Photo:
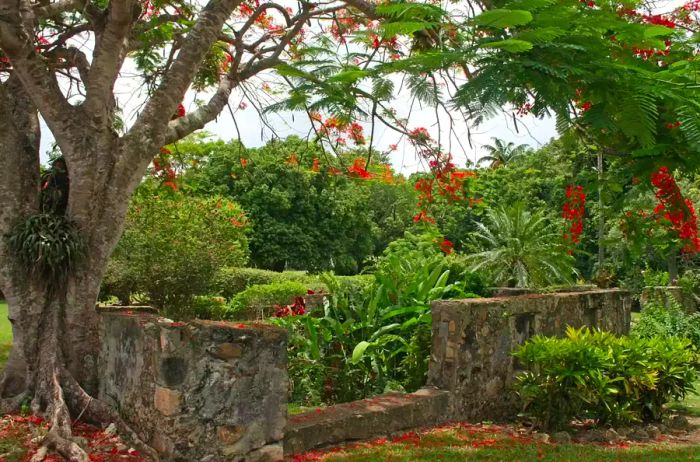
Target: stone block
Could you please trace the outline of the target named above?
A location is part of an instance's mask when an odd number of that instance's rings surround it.
[[[154,397],[154,406],[159,412],[165,416],[172,416],[177,414],[180,412],[181,404],[181,392],[164,387],[156,386]]]
[[[240,344],[234,343],[224,343],[214,346],[210,350],[210,354],[216,358],[227,361],[228,360],[241,358],[243,354],[243,348]]]

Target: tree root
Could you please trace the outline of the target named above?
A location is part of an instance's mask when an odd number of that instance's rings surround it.
[[[28,392],[25,391],[14,397],[4,398],[0,398],[0,413],[1,415],[18,413],[21,409],[22,404],[27,400],[29,396]]]
[[[160,462],[159,455],[154,449],[142,442],[138,436],[111,407],[87,394],[67,371],[62,369],[61,373],[54,371],[51,376],[51,400],[47,408],[47,419],[50,425],[49,432],[42,439],[39,448],[29,462],[41,462],[51,450],[70,462],[89,462],[88,454],[73,440],[70,408],[79,413],[75,418],[105,425],[111,423],[115,424],[120,435],[124,436],[133,444],[135,448],[155,462]],[[36,396],[47,397],[46,393]],[[66,402],[66,397],[70,403],[70,407]]]
[[[89,462],[87,454],[82,448],[71,439],[72,435],[72,427],[69,409],[65,401],[63,391],[59,381],[58,373],[55,369],[51,375],[50,381],[51,391],[50,397],[51,401],[47,410],[50,429],[48,433],[43,439],[39,449],[32,458],[30,462],[39,462],[44,459],[49,450],[56,452],[66,460],[70,462]],[[44,382],[44,385],[49,385]]]
[[[103,425],[113,423],[116,427],[119,434],[124,437],[140,452],[156,462],[160,461],[159,453],[150,446],[144,443],[137,434],[121,417],[113,408],[102,401],[94,398],[87,393],[83,389],[70,375],[65,387],[73,405],[74,409],[80,409],[83,416],[87,421],[99,423]]]

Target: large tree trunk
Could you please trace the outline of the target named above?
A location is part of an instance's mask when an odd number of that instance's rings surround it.
[[[88,462],[87,454],[71,439],[71,421],[76,418],[99,423],[113,423],[144,453],[157,460],[157,454],[142,443],[114,411],[93,397],[98,388],[97,359],[99,344],[99,319],[95,307],[101,280],[109,257],[121,233],[129,197],[138,182],[138,175],[118,177],[113,159],[106,164],[86,163],[72,166],[68,216],[76,222],[86,243],[86,258],[58,290],[49,291],[43,281],[34,280],[15,265],[4,239],[0,239],[0,289],[6,297],[13,334],[13,346],[8,363],[0,375],[0,413],[17,412],[23,402],[30,403],[33,412],[46,418],[52,426],[35,460],[41,460],[48,450],[53,450],[69,461]],[[15,79],[0,84],[0,186],[0,236],[4,236],[18,222],[39,211],[39,124],[36,109]],[[88,150],[95,149],[116,153],[121,148],[112,136],[96,130],[96,137],[75,142],[75,146]]]

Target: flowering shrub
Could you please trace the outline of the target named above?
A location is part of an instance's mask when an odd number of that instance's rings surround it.
[[[107,268],[101,296],[114,295],[127,304],[133,294],[141,294],[142,300],[164,310],[169,317],[192,317],[193,296],[209,294],[214,288],[214,276],[220,267],[242,265],[247,261],[248,247],[246,232],[248,225],[246,216],[237,204],[218,196],[204,198],[188,196],[182,193],[164,190],[152,182],[146,182],[137,192],[131,201],[124,233]]]
[[[295,281],[282,281],[268,284],[251,286],[234,296],[228,304],[226,316],[229,319],[257,317],[263,318],[267,314],[278,315],[278,317],[304,314],[305,308],[303,296],[308,290],[308,285],[304,283]],[[293,300],[291,305],[286,304]]]
[[[306,306],[304,298],[301,296],[296,296],[292,304],[283,306],[275,305],[275,317],[298,316],[306,314]],[[313,291],[306,291],[309,292],[313,295]]]
[[[652,184],[656,189],[656,196],[659,202],[654,211],[658,221],[665,221],[675,233],[682,242],[682,253],[696,253],[700,251],[700,238],[698,234],[697,216],[692,202],[683,196],[674,178],[667,167],[663,166],[650,176]]]

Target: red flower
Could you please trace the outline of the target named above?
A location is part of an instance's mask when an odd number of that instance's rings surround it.
[[[186,111],[184,106],[181,102],[178,106],[177,110],[176,115],[178,118],[183,117],[186,115]]]
[[[364,159],[358,158],[354,160],[354,162],[352,166],[348,168],[348,173],[355,174],[364,179],[368,179],[372,177],[371,173],[365,169],[364,164],[365,163]]]
[[[670,223],[670,227],[685,244],[681,251],[685,253],[695,253],[700,252],[700,238],[698,234],[697,218],[694,206],[690,200],[684,198],[675,180],[667,167],[663,166],[650,176],[652,184],[657,190],[655,194],[660,203],[653,209],[659,223],[663,220]]]
[[[580,241],[580,235],[583,233],[585,210],[586,195],[582,186],[568,185],[566,191],[567,202],[565,202],[562,208],[562,215],[564,219],[570,222],[569,226],[564,235],[564,241],[573,244],[578,244]]]
[[[445,238],[444,238],[440,244],[440,250],[447,255],[451,254],[453,251],[453,247],[454,247],[453,243],[449,240]]]

